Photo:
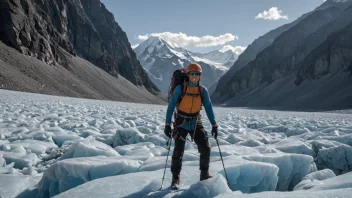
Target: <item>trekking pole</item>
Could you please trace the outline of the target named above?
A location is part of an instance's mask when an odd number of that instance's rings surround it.
[[[167,163],[169,154],[171,146],[172,140],[172,138],[169,138],[168,142],[169,146],[167,157],[165,166],[164,170],[163,179],[162,177],[162,182],[160,190],[162,189],[164,179]],[[169,142],[170,140],[170,144]]]
[[[228,186],[230,187],[230,186],[226,172],[226,171],[223,160],[220,148],[217,138],[216,140],[219,150],[221,158],[221,159],[223,166],[226,178]]]

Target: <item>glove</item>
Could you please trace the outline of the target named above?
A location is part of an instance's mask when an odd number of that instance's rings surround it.
[[[212,136],[216,139],[217,139],[218,133],[218,126],[217,125],[213,125],[212,128],[212,132],[211,130]]]
[[[165,125],[164,132],[164,133],[167,137],[171,138],[171,132],[172,134],[171,126],[169,125]]]

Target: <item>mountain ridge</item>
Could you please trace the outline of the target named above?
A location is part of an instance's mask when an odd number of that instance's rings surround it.
[[[275,97],[280,98],[287,98],[274,91],[271,85],[288,75],[295,79],[297,70],[302,67],[301,61],[303,61],[309,56],[312,51],[318,51],[321,43],[331,34],[335,31],[338,31],[351,21],[352,17],[344,17],[351,15],[349,11],[351,5],[351,1],[347,1],[340,3],[330,1],[324,3],[306,16],[288,30],[279,35],[270,46],[259,52],[254,60],[235,72],[232,76],[226,74],[220,79],[217,87],[212,96],[212,100],[218,104],[225,104],[231,106],[252,106],[286,108],[294,109],[299,108],[314,108],[319,109],[324,107],[316,96],[312,96],[306,99],[307,101],[301,100],[297,101],[297,104],[278,101]],[[301,97],[298,93],[302,94],[299,85],[300,80],[297,79],[295,85],[288,88],[296,91],[296,95],[290,91],[291,100],[294,97]],[[336,107],[341,108],[340,104],[336,103],[337,97],[330,100]],[[263,97],[258,93],[271,93],[271,97]],[[265,101],[259,98],[267,98],[271,101]],[[285,83],[290,83],[296,81],[293,79]],[[309,100],[317,100],[316,104]],[[319,86],[310,80],[309,82]],[[311,107],[305,105],[311,103]],[[326,95],[329,93],[321,91]],[[227,81],[223,78],[227,76]],[[340,82],[336,78],[336,83]],[[288,87],[287,86],[283,84],[282,87]],[[315,89],[309,85],[310,89]],[[344,105],[349,105],[345,102]],[[333,109],[333,106],[328,107]],[[335,21],[335,25],[330,25],[334,23]],[[347,76],[341,75],[345,78]]]
[[[158,36],[151,36],[134,49],[138,59],[145,70],[148,72],[151,79],[163,93],[167,93],[172,75],[173,71],[177,69],[186,68],[191,63],[197,63],[201,65],[204,71],[202,76],[201,81],[205,86],[209,87],[216,83],[219,78],[224,74],[237,58],[236,52],[229,50],[224,51],[214,50],[204,54],[190,51],[173,43],[168,42]]]
[[[166,100],[164,96],[160,96],[160,90],[150,80],[147,74],[137,60],[125,33],[115,20],[113,14],[106,9],[105,5],[98,0],[45,0],[4,0],[0,5],[0,38],[1,46],[3,52],[9,51],[8,46],[17,51],[11,51],[12,55],[3,55],[5,59],[1,63],[1,67],[10,71],[1,71],[0,81],[4,82],[9,81],[6,86],[2,86],[3,89],[24,90],[37,93],[58,94],[67,94],[71,96],[116,100],[128,100],[138,102],[142,102],[161,104]],[[42,65],[37,67],[23,67],[24,62],[11,60],[11,57],[22,57],[17,52],[33,58],[55,68],[50,68]],[[58,83],[64,81],[68,75],[73,83],[68,87],[60,88]],[[11,79],[12,71],[18,76],[27,76],[23,82],[18,82],[19,78]],[[133,93],[136,99],[132,99],[126,95],[125,87],[129,87]],[[40,86],[49,84],[52,86],[45,91]],[[53,70],[57,71],[56,79],[52,78]],[[103,70],[91,69],[92,64]],[[89,80],[82,76],[83,73],[91,78]],[[33,65],[34,60],[30,59],[28,64]],[[35,73],[42,73],[50,76],[37,75]],[[101,76],[105,77],[111,81],[102,80]],[[69,88],[74,83],[77,88]],[[137,97],[134,93],[139,93],[141,97]],[[81,59],[88,60],[89,62],[82,62]],[[123,90],[124,94],[116,95]],[[97,83],[93,86],[89,81]],[[111,91],[110,97],[106,90]],[[76,61],[78,65],[71,65]],[[25,84],[31,82],[32,86]],[[81,91],[76,89],[81,86]],[[100,71],[106,72],[109,76]],[[87,86],[81,83],[86,82]],[[12,69],[10,64],[14,64]]]
[[[74,56],[79,56],[89,61],[115,77],[123,76],[137,86],[144,87],[153,94],[157,94],[159,91],[156,86],[152,83],[136,58],[125,33],[116,22],[112,13],[108,11],[104,5],[98,0],[60,0],[56,1],[52,0],[43,1],[39,0],[4,0],[0,7],[0,17],[2,20],[0,34],[0,40],[22,53],[26,55],[32,56],[49,64],[56,65],[67,65],[63,50]]]

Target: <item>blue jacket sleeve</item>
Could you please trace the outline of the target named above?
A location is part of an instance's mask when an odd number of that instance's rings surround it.
[[[167,111],[166,114],[166,120],[165,124],[171,124],[172,116],[176,105],[178,101],[180,96],[181,96],[181,85],[178,85],[174,90],[172,96],[168,105]]]
[[[211,101],[207,88],[203,86],[202,96],[203,100],[203,105],[205,109],[207,116],[211,124],[214,125],[216,124],[215,117],[213,110],[212,104]]]

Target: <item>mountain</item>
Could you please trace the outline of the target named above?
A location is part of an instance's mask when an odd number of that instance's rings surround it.
[[[82,98],[140,103],[159,104],[166,104],[166,98],[160,95],[156,96],[146,90],[139,88],[123,77],[121,75],[117,78],[109,74],[86,60],[79,57],[75,57],[64,51],[63,54],[66,58],[67,63],[65,67],[59,65],[53,66],[33,57],[25,55],[6,45],[0,41],[0,89],[3,89],[35,93]]]
[[[289,24],[284,25],[276,29],[271,31],[260,37],[254,40],[254,42],[250,44],[247,48],[238,58],[238,59],[231,68],[224,76],[225,77],[220,80],[226,79],[226,76],[230,76],[237,71],[256,58],[257,54],[272,44],[277,37],[295,25],[301,20],[305,18],[304,14],[301,18]]]
[[[191,63],[196,62],[202,66],[203,72],[201,79],[202,84],[209,87],[216,83],[219,79],[237,59],[238,55],[234,52],[230,50],[225,51],[217,50],[212,51],[205,54],[195,53],[180,47],[176,44],[168,42],[157,36],[151,36],[135,48],[134,50],[141,64],[148,73],[151,79],[163,93],[167,93],[172,75],[175,70],[187,67]]]
[[[260,52],[271,45],[275,40],[276,38],[289,29],[294,26],[311,13],[308,13],[303,15],[299,18],[291,23],[282,26],[270,31],[264,35],[254,40],[246,49],[243,53],[239,55],[237,59],[227,72],[222,76],[219,80],[220,85],[229,83],[232,79],[232,76],[240,69],[245,66],[251,61],[255,59],[259,52]],[[215,94],[216,88],[213,88],[214,92]]]
[[[214,50],[210,52],[203,54],[198,54],[198,57],[205,59],[206,62],[208,59],[209,64],[211,64],[220,67],[224,66],[228,68],[230,68],[235,62],[238,58],[239,54],[231,50],[224,51],[220,49],[221,50]]]
[[[309,70],[302,70],[302,67],[307,68],[313,68],[306,64],[313,64],[317,57],[311,54],[318,54],[327,44],[322,45],[333,34],[346,28],[352,21],[351,0],[339,1],[331,0],[325,2],[315,10],[305,15],[296,21],[293,26],[275,38],[273,43],[258,53],[254,59],[241,68],[234,72],[230,71],[221,78],[216,89],[212,95],[212,100],[218,104],[223,104],[231,106],[247,106],[267,108],[310,109],[325,109],[346,108],[352,106],[348,103],[339,103],[340,100],[346,101],[350,96],[349,94],[335,95],[342,90],[341,82],[347,83],[344,89],[349,90],[351,78],[345,75],[339,79],[331,80],[338,73],[347,69],[340,66],[335,70],[324,70],[325,72],[316,79],[311,78],[303,82],[310,85],[303,85],[299,83],[306,77],[311,75],[303,74]],[[335,89],[323,89],[327,82],[333,87],[338,87]],[[342,63],[345,58],[342,53],[340,57],[336,53],[334,58],[341,59]],[[330,76],[329,81],[320,77]],[[321,61],[319,64],[325,65]],[[319,94],[316,90],[320,90]],[[328,100],[329,105],[326,105]]]
[[[146,90],[156,96],[159,95],[159,90],[150,80],[147,74],[139,63],[133,50],[132,49],[125,33],[115,21],[113,16],[99,0],[48,0],[44,1],[40,0],[3,0],[0,6],[0,41],[13,48],[21,53],[35,58],[54,67],[62,67],[70,71],[71,67],[70,59],[82,58],[97,66],[116,78],[123,77],[138,87],[143,93]],[[110,86],[110,83],[106,84],[101,81],[99,92],[106,86]],[[11,87],[14,89],[22,89],[25,87]],[[27,68],[22,68],[25,72],[29,72]],[[56,76],[57,78],[61,79],[65,76]],[[121,88],[114,86],[116,91]],[[29,89],[32,91],[40,91],[35,89]],[[1,78],[9,78],[7,75]],[[90,79],[95,82],[98,79]],[[82,75],[78,73],[74,76]]]

